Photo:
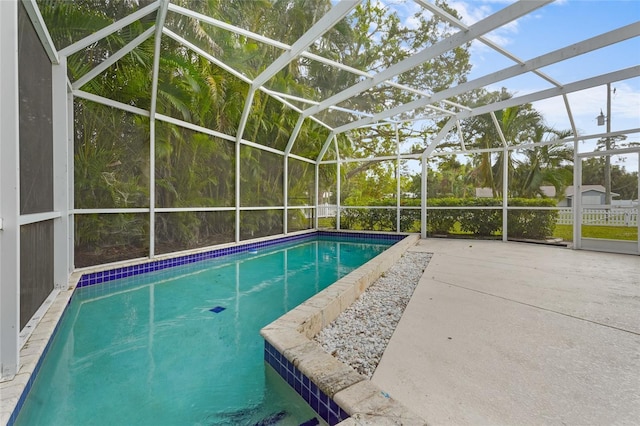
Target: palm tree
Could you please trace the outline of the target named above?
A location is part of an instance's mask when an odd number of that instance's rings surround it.
[[[527,149],[520,151],[526,158],[518,161],[512,187],[514,191],[513,195],[518,197],[531,198],[538,196],[545,196],[540,187],[545,184],[554,186],[557,196],[561,196],[567,186],[572,182],[572,171],[565,166],[573,159],[572,150],[562,144],[554,144],[552,145],[545,145]],[[571,130],[556,130],[540,125],[536,130],[536,141],[542,141],[544,137],[561,140],[572,135]]]
[[[553,176],[549,169],[554,163],[565,159],[564,151],[558,148],[544,146],[532,149],[525,150],[524,154],[530,158],[528,164],[532,167],[528,174],[523,177],[516,177],[516,167],[519,163],[513,156],[510,151],[496,152],[492,153],[486,152],[481,153],[476,157],[474,174],[477,185],[491,188],[494,196],[498,197],[504,193],[504,188],[502,188],[504,163],[506,161],[512,195],[521,194],[532,194],[539,191],[539,184],[544,182],[560,186],[562,176]],[[496,120],[507,146],[514,146],[524,143],[540,142],[545,137],[563,138],[569,135],[568,131],[555,131],[544,124],[544,117],[529,104],[506,108],[495,112]],[[463,132],[466,136],[467,148],[498,148],[503,147],[503,142],[492,118],[488,113],[474,118],[464,123]],[[543,176],[543,166],[547,177]],[[560,158],[553,157],[563,153]]]

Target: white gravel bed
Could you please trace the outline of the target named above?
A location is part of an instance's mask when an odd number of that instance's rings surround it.
[[[375,282],[346,310],[339,315],[331,324],[320,331],[314,338],[324,349],[342,362],[348,364],[365,377],[371,378],[416,286],[433,254],[418,252],[406,252],[394,265]]]

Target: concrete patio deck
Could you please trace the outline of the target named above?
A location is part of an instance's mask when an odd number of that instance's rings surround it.
[[[564,248],[492,241],[429,239],[420,241],[412,250],[426,251],[434,254],[396,330],[371,381],[433,425],[493,425],[554,424],[587,425],[640,424],[640,257],[572,250]]]

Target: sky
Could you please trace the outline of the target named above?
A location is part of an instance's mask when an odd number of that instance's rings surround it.
[[[488,38],[520,59],[525,61],[640,20],[640,0],[557,0],[538,9],[507,25],[487,34]],[[640,65],[640,36],[539,70],[560,83],[565,84],[633,66]],[[640,128],[640,77],[612,83],[611,98],[612,111],[610,121],[612,131]],[[579,134],[586,135],[605,133],[606,127],[597,125],[596,116],[607,111],[607,88],[604,85],[567,95]],[[470,48],[472,68],[468,81],[511,66],[514,62],[476,40]],[[514,2],[514,0],[448,0],[448,4],[458,12],[464,24],[471,25]],[[488,90],[499,90],[505,86],[515,97],[554,87],[549,82],[531,73],[526,74],[489,86]],[[547,124],[557,129],[570,129],[571,125],[562,97],[532,103],[533,107],[544,115]],[[410,23],[412,13],[421,10],[419,5],[410,0],[378,0],[397,10]],[[637,155],[619,164],[629,171],[639,170]],[[581,143],[580,152],[594,151],[595,139]],[[630,135],[629,140],[640,142],[640,134]]]
[[[640,0],[560,0],[543,7],[508,25],[488,34],[488,38],[523,60],[528,60],[543,54],[601,34],[619,27],[640,21]],[[640,36],[630,40],[557,64],[541,69],[547,75],[564,84],[632,66],[640,65]],[[612,83],[611,98],[611,131],[635,128],[640,128],[640,77]],[[605,85],[591,89],[567,95],[579,133],[585,135],[605,132],[606,127],[597,125],[596,117],[602,111],[606,114],[607,90]],[[514,64],[482,43],[474,42],[471,48],[471,61],[473,65],[469,80]],[[470,25],[506,6],[513,1],[489,0],[450,0],[449,4],[459,12],[465,24]],[[559,129],[570,129],[570,124],[562,98],[533,103],[533,107],[544,114],[547,124]],[[553,87],[548,82],[528,72],[525,76],[510,79],[489,88],[495,90],[505,86],[517,96]],[[637,155],[629,161],[622,163],[629,171],[638,170]],[[581,151],[593,150],[593,141],[587,141],[581,145]],[[640,134],[635,134],[628,139],[640,142]]]

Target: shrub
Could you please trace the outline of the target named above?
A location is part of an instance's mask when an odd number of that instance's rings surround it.
[[[427,215],[427,228],[431,233],[438,234],[446,234],[452,230],[456,222],[460,222],[460,216],[463,212],[462,210],[448,209],[439,209],[435,210],[428,210]],[[463,205],[464,199],[449,197],[450,198],[428,199],[428,207],[453,206],[459,206]]]
[[[510,237],[520,238],[543,239],[549,236],[553,235],[558,215],[558,211],[552,210],[510,210],[508,213],[508,224],[507,232]],[[509,206],[528,207],[555,207],[555,200],[551,199],[535,199],[515,198],[509,200]]]
[[[365,210],[363,209],[348,208],[340,212],[340,225],[341,229],[358,229],[358,226],[362,226],[362,218],[365,214]],[[334,226],[336,225],[334,222]]]
[[[502,232],[502,200],[495,198],[450,198],[437,198],[428,200],[428,207],[462,207],[462,209],[446,208],[428,209],[427,228],[430,234],[447,234],[453,231],[457,222],[461,230],[483,238]],[[396,231],[396,201],[392,199],[371,201],[366,205],[385,208],[368,209],[348,208],[341,212],[341,229],[361,229],[391,231]],[[553,210],[522,209],[524,210],[508,210],[508,237],[541,239],[553,234],[558,213]],[[402,209],[400,219],[400,230],[404,232],[419,232],[420,210]],[[509,200],[509,206],[524,207],[555,207],[555,199],[536,199],[514,198]],[[420,206],[420,199],[403,200],[404,206]],[[475,207],[471,209],[464,209],[464,207]]]
[[[462,230],[478,236],[489,236],[501,230],[502,226],[502,211],[499,209],[471,209],[461,211],[460,220],[460,225]],[[465,199],[463,205],[473,207],[493,207],[501,205],[501,200],[492,198],[476,198],[472,199]]]

